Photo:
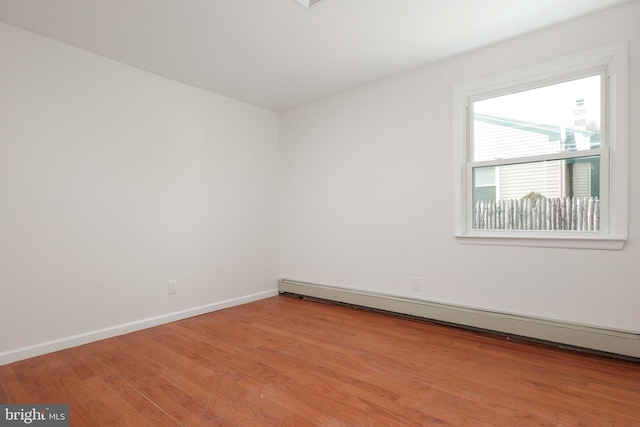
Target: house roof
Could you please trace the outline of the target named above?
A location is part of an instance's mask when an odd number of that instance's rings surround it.
[[[475,113],[473,119],[478,121],[522,130],[546,135],[549,137],[549,141],[557,141],[561,140],[563,130],[561,126],[548,124],[543,124],[535,122],[519,120],[497,116]],[[577,127],[564,127],[564,131],[567,135],[572,134],[580,134],[583,136],[594,136],[596,132]]]

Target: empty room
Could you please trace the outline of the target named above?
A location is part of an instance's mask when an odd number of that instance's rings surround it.
[[[640,426],[640,170],[640,0],[0,0],[0,426]]]

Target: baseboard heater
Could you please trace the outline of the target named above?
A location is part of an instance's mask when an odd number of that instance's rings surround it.
[[[475,308],[441,303],[393,295],[287,279],[279,279],[278,291],[282,294],[292,294],[409,316],[421,319],[435,321],[465,328],[487,331],[520,338],[539,341],[558,346],[606,354],[640,362],[640,333],[614,330],[593,326],[528,316],[503,313]]]

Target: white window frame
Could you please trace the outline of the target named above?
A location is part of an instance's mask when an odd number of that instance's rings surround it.
[[[622,249],[627,238],[628,206],[628,42],[625,41],[553,60],[455,85],[453,91],[454,234],[460,243],[470,244],[595,249]],[[601,179],[600,184],[601,222],[599,231],[584,231],[474,230],[471,211],[471,137],[472,125],[471,108],[474,101],[503,95],[555,83],[561,81],[596,74],[603,72],[603,124],[602,147],[589,153],[600,154]],[[562,159],[563,153],[542,157]]]

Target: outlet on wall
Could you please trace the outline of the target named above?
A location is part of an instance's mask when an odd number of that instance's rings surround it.
[[[172,280],[168,282],[168,294],[172,295],[177,293],[177,287],[178,283],[177,280]]]
[[[413,277],[412,280],[413,291],[418,292],[420,292],[422,289],[421,282],[421,278],[419,277]]]

